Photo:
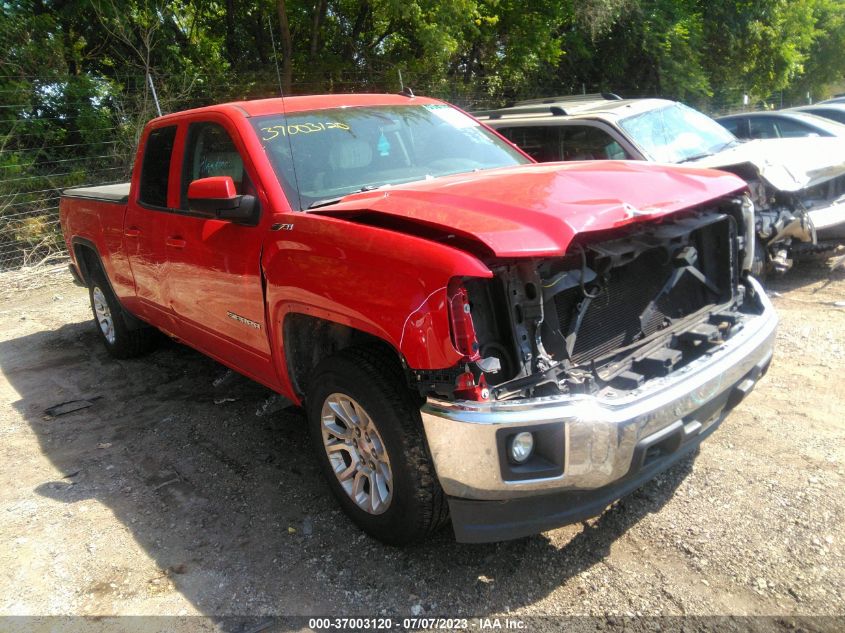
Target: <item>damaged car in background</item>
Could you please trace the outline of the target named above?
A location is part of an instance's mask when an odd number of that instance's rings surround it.
[[[612,93],[522,101],[511,107],[477,113],[478,117],[541,162],[604,159],[632,159],[673,164],[686,164],[731,171],[748,182],[755,213],[756,239],[754,274],[762,278],[770,270],[786,272],[797,255],[829,252],[845,241],[845,143],[839,138],[790,138],[741,141],[709,117],[680,103],[661,99],[622,99]]]

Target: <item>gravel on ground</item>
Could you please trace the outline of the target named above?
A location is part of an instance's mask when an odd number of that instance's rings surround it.
[[[169,341],[141,360],[117,361],[106,355],[94,329],[86,292],[55,271],[22,281],[9,273],[0,278],[0,591],[0,615],[362,615],[528,616],[589,614],[604,617],[650,615],[845,615],[845,270],[830,271],[824,262],[807,262],[768,285],[781,321],[772,369],[699,452],[590,521],[515,541],[484,545],[458,545],[447,529],[422,545],[401,549],[384,546],[359,532],[337,508],[311,454],[303,415],[267,390],[184,346]],[[52,405],[81,400],[76,411],[45,413]]]

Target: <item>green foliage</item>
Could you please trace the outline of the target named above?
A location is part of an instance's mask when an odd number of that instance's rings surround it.
[[[787,89],[791,98],[803,97],[808,91],[811,95],[824,95],[828,85],[841,84],[845,78],[845,7],[845,0],[816,0],[814,15],[814,38],[803,65],[804,71]]]
[[[643,13],[644,48],[655,58],[659,74],[660,92],[685,101],[699,102],[712,94],[710,78],[704,68],[705,49],[703,16],[697,11],[697,2],[689,0],[653,0],[640,8]]]
[[[817,35],[814,16],[818,10],[818,0],[757,0],[750,2],[736,1],[705,3],[703,11],[705,38],[709,48],[705,64],[711,77],[720,77],[720,81],[714,83],[717,93],[724,98],[736,98],[743,94],[749,94],[753,100],[763,98],[775,91],[786,89],[804,70],[804,63]]]
[[[465,107],[497,106],[513,99],[582,92],[611,91],[627,96],[659,95],[684,100],[707,109],[738,105],[746,93],[754,103],[778,92],[786,102],[826,96],[829,86],[845,86],[845,0],[467,0],[20,0],[2,3],[0,22],[0,268],[5,246],[24,244],[33,249],[56,238],[56,191],[71,184],[125,180],[140,129],[156,112],[147,76],[151,76],[165,112],[212,102],[278,95],[280,79],[288,94],[333,91],[397,91],[401,78],[416,91],[442,97]]]
[[[821,93],[845,74],[845,0],[383,0],[27,0],[5,4],[0,28],[3,101],[43,107],[44,94],[37,87],[53,79],[66,82],[78,99],[84,89],[96,104],[109,99],[126,124],[137,124],[155,112],[144,76],[151,73],[166,109],[182,108],[222,99],[252,98],[277,91],[275,63],[279,63],[290,92],[399,88],[399,69],[405,81],[422,89],[471,101],[498,100],[558,92],[605,89],[625,94],[662,94],[698,103],[739,101],[744,93],[758,100],[776,91]],[[87,89],[66,79],[84,75],[92,79]]]

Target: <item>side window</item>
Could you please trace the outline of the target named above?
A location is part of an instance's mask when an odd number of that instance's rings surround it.
[[[159,207],[167,207],[167,198],[171,157],[176,134],[176,126],[169,126],[156,129],[150,132],[146,142],[141,173],[139,195],[140,202],[149,205]]]
[[[742,119],[734,118],[735,119],[722,120],[716,121],[723,127],[733,134],[738,138],[743,138],[741,130]]]
[[[754,139],[760,139],[779,138],[775,128],[773,120],[769,117],[754,117],[749,120],[750,137]]]
[[[561,128],[557,126],[546,126],[544,127],[522,127],[498,128],[497,131],[514,143],[538,162],[549,162],[563,160],[560,139]]]
[[[568,126],[563,128],[562,150],[563,160],[624,160],[630,157],[620,144],[616,141],[606,132],[596,127],[590,126]]]
[[[811,111],[812,114],[816,114],[830,119],[841,123],[845,123],[845,111],[840,110],[826,109],[820,109],[816,111]]]
[[[193,123],[189,128],[183,168],[181,204],[182,208],[187,208],[187,193],[190,183],[198,179],[216,176],[231,176],[239,194],[254,193],[253,188],[245,172],[242,158],[227,131],[218,123]]]
[[[779,137],[787,138],[798,137],[805,137],[814,134],[813,130],[801,123],[787,119],[778,119],[775,124]]]

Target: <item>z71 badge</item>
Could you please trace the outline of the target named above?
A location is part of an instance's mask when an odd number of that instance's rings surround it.
[[[236,314],[230,311],[227,311],[227,316],[232,319],[257,330],[261,330],[261,325],[257,322],[248,319],[242,316]]]

